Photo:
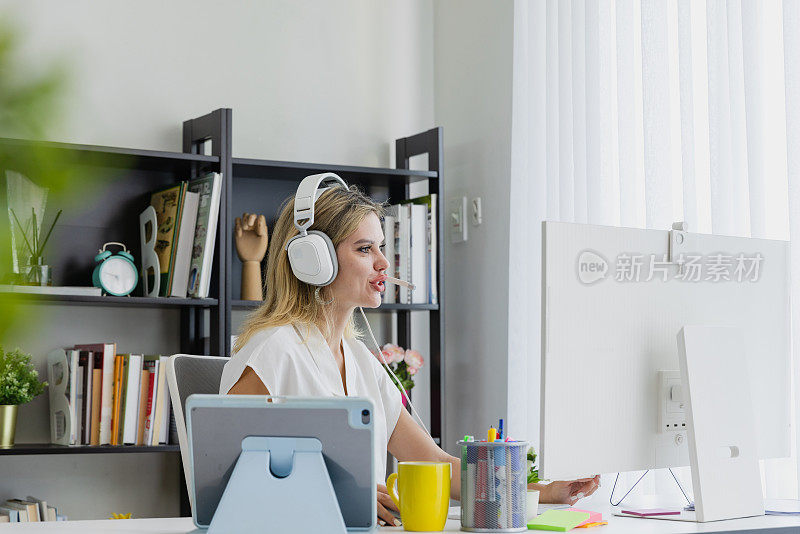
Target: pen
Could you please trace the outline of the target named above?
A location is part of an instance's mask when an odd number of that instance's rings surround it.
[[[497,436],[497,439],[502,439],[503,437],[503,418],[499,419],[499,428]]]

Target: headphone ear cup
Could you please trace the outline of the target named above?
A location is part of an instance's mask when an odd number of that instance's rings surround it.
[[[338,264],[335,249],[329,237],[321,231],[311,231],[305,236],[297,236],[290,240],[286,247],[291,268],[294,275],[303,282],[316,286],[326,286],[333,282],[338,273]]]

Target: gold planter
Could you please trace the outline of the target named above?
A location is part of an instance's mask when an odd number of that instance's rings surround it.
[[[0,405],[0,447],[10,447],[14,445],[15,430],[17,417],[18,405]]]

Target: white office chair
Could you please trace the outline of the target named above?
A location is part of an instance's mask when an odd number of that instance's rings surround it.
[[[221,377],[224,365],[230,359],[226,357],[189,355],[186,354],[175,354],[166,361],[166,374],[172,407],[175,419],[182,461],[190,504],[193,509],[192,476],[188,445],[188,439],[184,414],[186,399],[192,394],[198,393],[205,394],[218,394]]]

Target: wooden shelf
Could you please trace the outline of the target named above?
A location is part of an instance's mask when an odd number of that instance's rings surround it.
[[[364,312],[381,312],[404,311],[430,311],[439,309],[439,305],[435,304],[383,304],[378,308],[366,308]],[[259,301],[237,300],[233,300],[231,303],[231,309],[254,309],[260,306],[263,302]]]
[[[7,292],[0,292],[0,301],[12,301],[27,304],[52,304],[85,305],[124,307],[161,308],[202,307],[212,307],[218,305],[218,300],[209,298],[205,299],[162,297],[157,298],[143,297],[127,297],[105,296],[36,294]]]
[[[438,171],[415,171],[411,170],[324,164],[239,158],[233,158],[233,177],[279,180],[294,180],[298,181],[310,174],[324,172],[333,172],[339,175],[348,183],[366,183],[372,185],[386,185],[400,181],[408,183],[424,180],[438,180]]]
[[[69,446],[44,443],[28,443],[24,444],[16,444],[8,448],[4,448],[0,447],[0,456],[17,455],[67,454],[71,454],[132,453],[173,452],[180,452],[180,445],[136,446],[132,445],[118,446],[105,445],[95,446],[78,445],[74,446]]]
[[[211,156],[187,153],[75,144],[4,138],[0,138],[0,149],[7,150],[24,149],[40,151],[45,157],[49,154],[61,163],[106,167],[180,173],[187,174],[195,167],[200,166],[219,167],[220,160],[219,156]]]

